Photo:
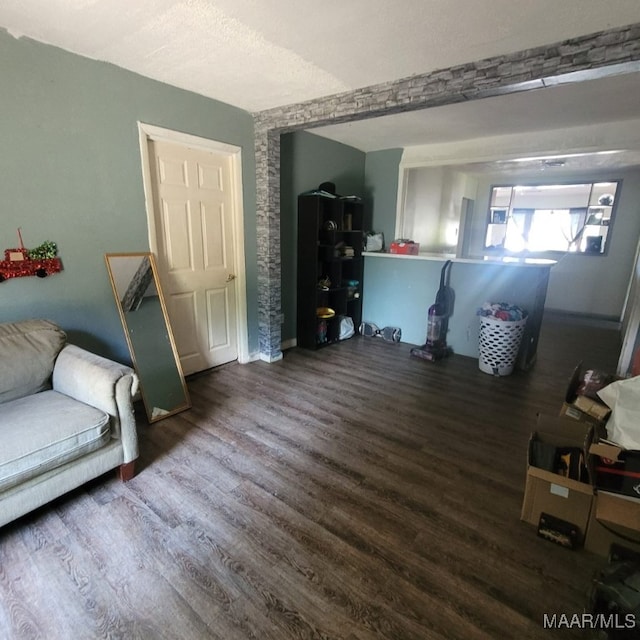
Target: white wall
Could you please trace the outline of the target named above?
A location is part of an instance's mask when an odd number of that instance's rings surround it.
[[[422,250],[435,247],[438,242],[438,234],[444,174],[444,167],[426,167],[408,171],[406,178],[406,189],[404,203],[404,221],[399,235],[404,238],[410,239],[420,243]]]
[[[459,239],[462,197],[474,199],[477,188],[477,180],[468,174],[446,167],[418,167],[407,170],[405,182],[406,189],[402,214],[402,221],[396,235],[413,240],[420,243],[422,251],[438,252],[445,251],[455,251]]]

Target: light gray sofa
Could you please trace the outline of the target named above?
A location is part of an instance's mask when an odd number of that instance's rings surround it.
[[[124,482],[132,477],[138,452],[137,433],[132,400],[138,389],[138,378],[132,369],[67,343],[66,334],[55,324],[46,320],[26,320],[21,322],[0,324],[0,526],[115,468]]]

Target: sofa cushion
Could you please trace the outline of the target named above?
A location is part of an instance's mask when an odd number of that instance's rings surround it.
[[[51,377],[56,357],[66,342],[66,334],[55,324],[46,320],[26,320],[21,322],[0,324],[0,403],[4,403],[12,400],[30,395],[51,387]]]
[[[108,414],[53,390],[49,390],[5,403],[0,412],[0,491],[5,490],[37,475],[80,457],[108,443],[110,439],[110,427]]]

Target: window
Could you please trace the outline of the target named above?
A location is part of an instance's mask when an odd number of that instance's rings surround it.
[[[555,251],[560,252],[573,252],[598,255],[604,253],[613,218],[613,211],[619,186],[617,181],[606,182],[541,185],[512,185],[492,187],[484,249],[510,253]]]

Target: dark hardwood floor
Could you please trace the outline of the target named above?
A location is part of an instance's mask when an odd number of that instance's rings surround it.
[[[537,538],[534,528],[519,521],[524,484],[526,443],[538,411],[558,414],[567,379],[577,362],[614,371],[620,346],[618,332],[545,320],[535,367],[500,379],[479,372],[476,360],[455,356],[435,364],[409,358],[409,346],[359,337],[317,352],[291,349],[280,363],[231,364],[189,379],[193,409],[140,430],[139,474],[125,485],[109,475],[0,530],[0,638],[35,638],[334,639],[529,638],[580,637],[579,632],[543,630],[543,613],[582,613],[593,572],[605,561],[584,551],[569,551]]]

